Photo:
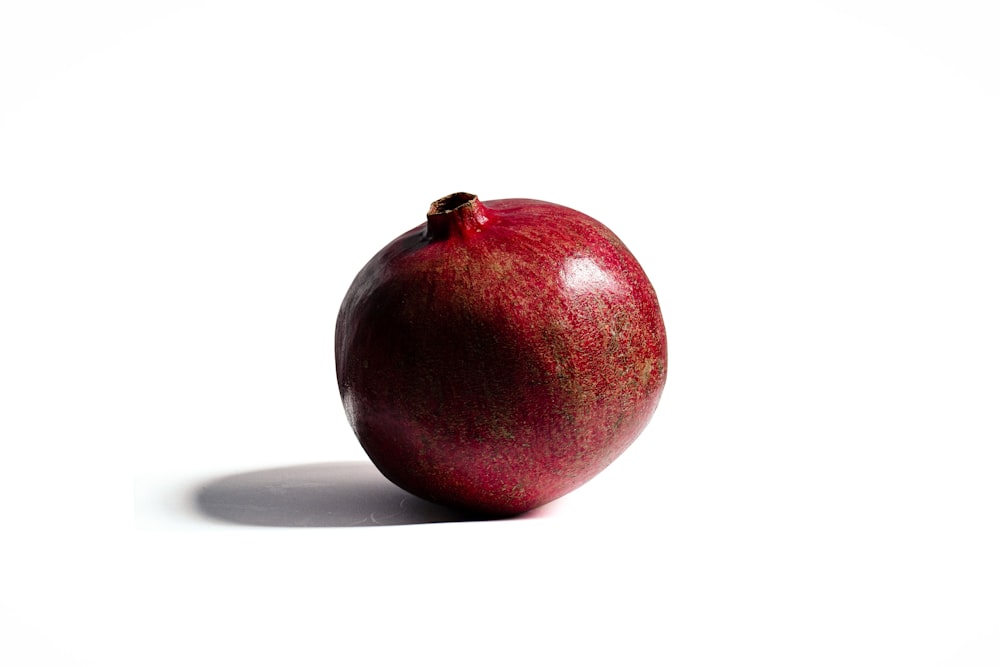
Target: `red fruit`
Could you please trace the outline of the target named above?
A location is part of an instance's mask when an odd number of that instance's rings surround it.
[[[402,235],[379,252],[358,274],[341,305],[336,332],[336,360],[339,384],[347,416],[364,449],[381,472],[395,484],[425,499],[481,513],[510,516],[537,507],[573,490],[605,468],[635,440],[654,412],[665,382],[667,367],[666,335],[655,292],[635,258],[612,232],[594,219],[568,208],[536,200],[515,199],[481,202],[473,195],[458,192],[433,203],[424,224]]]

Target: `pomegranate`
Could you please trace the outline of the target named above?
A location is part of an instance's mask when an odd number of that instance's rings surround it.
[[[398,237],[373,257],[352,283],[340,309],[336,331],[336,363],[339,386],[348,420],[368,456],[387,478],[410,493],[438,503],[488,515],[514,515],[534,508],[572,491],[605,468],[635,440],[652,416],[663,390],[667,369],[666,334],[655,291],[635,258],[607,227],[580,212],[554,204],[523,198],[481,202],[474,194],[456,193],[432,203],[425,223]]]

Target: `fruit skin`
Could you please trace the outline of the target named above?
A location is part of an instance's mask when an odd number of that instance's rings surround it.
[[[400,236],[375,255],[356,277],[341,306],[336,328],[336,360],[339,385],[348,419],[367,454],[388,480],[424,499],[482,514],[511,516],[534,508],[572,491],[605,468],[633,442],[653,415],[668,372],[666,334],[655,291],[637,261],[618,238],[601,223],[572,209],[536,200],[512,199],[481,202],[473,195],[458,192],[433,203],[426,223]]]

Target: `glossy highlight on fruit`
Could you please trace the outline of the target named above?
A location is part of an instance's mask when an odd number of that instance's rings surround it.
[[[655,411],[667,374],[667,340],[656,294],[641,266],[620,240],[601,223],[572,209],[532,199],[482,201],[468,193],[457,193],[433,202],[425,223],[398,237],[373,257],[354,279],[340,309],[336,332],[337,378],[347,417],[366,453],[389,481],[428,500],[482,514],[511,516],[534,508],[572,491],[605,468],[637,438]]]

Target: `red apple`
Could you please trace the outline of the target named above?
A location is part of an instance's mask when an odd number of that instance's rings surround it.
[[[366,264],[350,287],[339,312],[336,334],[336,360],[339,385],[348,419],[366,453],[388,479],[417,496],[446,505],[491,515],[512,515],[537,507],[573,490],[605,468],[635,440],[653,414],[664,386],[667,369],[667,338],[654,289],[636,259],[607,227],[576,210],[536,200],[512,199],[481,202],[473,195],[459,192],[432,203],[426,223],[398,237]]]

